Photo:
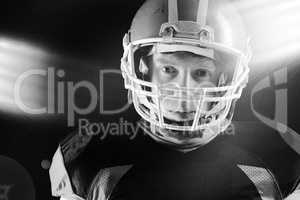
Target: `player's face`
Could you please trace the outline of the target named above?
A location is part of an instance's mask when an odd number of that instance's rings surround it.
[[[152,82],[156,84],[161,85],[172,88],[181,87],[190,88],[213,87],[217,85],[217,81],[220,75],[220,71],[215,64],[213,60],[209,58],[196,55],[191,53],[185,52],[175,52],[173,53],[156,53],[153,55],[151,64],[153,69],[152,76]],[[164,117],[170,120],[184,122],[193,120],[196,110],[198,99],[193,98],[193,94],[188,94],[189,92],[181,92],[180,96],[184,98],[179,99],[175,99],[165,98],[162,102],[161,107]],[[208,109],[209,105],[205,105],[205,109]]]

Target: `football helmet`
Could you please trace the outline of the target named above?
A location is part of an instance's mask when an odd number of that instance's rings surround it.
[[[124,52],[121,62],[121,69],[125,85],[129,92],[129,97],[132,101],[137,112],[144,120],[147,125],[149,135],[158,141],[184,148],[193,148],[207,143],[213,139],[230,125],[233,115],[235,101],[240,98],[243,88],[247,85],[249,69],[248,65],[251,55],[249,45],[249,40],[245,31],[240,15],[229,0],[147,0],[137,12],[132,22],[130,30],[125,35],[123,41]],[[220,75],[219,84],[215,85],[194,87],[173,86],[153,83],[147,74],[150,68],[141,66],[141,60],[143,56],[150,56],[155,51],[160,53],[173,52],[188,52],[209,58],[223,66],[228,65],[232,66],[232,73],[224,81],[224,74]],[[182,101],[191,101],[196,105],[193,114],[193,120],[181,123],[170,120],[162,111],[162,103],[168,99],[174,99]]]

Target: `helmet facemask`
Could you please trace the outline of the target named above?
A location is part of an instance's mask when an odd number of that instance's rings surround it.
[[[184,87],[174,84],[154,84],[152,81],[152,71],[151,66],[147,66],[144,60],[145,56],[149,57],[154,44],[131,46],[127,56],[124,57],[123,64],[123,76],[127,81],[126,88],[130,90],[135,108],[142,118],[150,123],[152,127],[152,131],[158,131],[157,137],[165,137],[172,138],[176,143],[184,141],[195,141],[204,137],[205,133],[212,138],[221,132],[225,130],[230,123],[233,113],[234,101],[240,98],[243,87],[247,84],[248,70],[247,65],[243,65],[241,61],[241,57],[232,53],[231,55],[227,52],[218,51],[214,48],[214,54],[217,65],[224,64],[222,65],[231,65],[235,66],[231,74],[220,73],[217,85],[213,85],[205,84],[204,88],[202,83],[197,87]],[[165,111],[164,105],[173,102],[184,102],[194,108],[180,114],[187,115],[179,120],[170,119]],[[176,108],[168,109],[176,112],[181,112]],[[223,59],[227,58],[226,64]],[[129,60],[133,63],[129,64]]]
[[[124,38],[124,53],[121,66],[122,72],[125,82],[125,86],[129,91],[131,97],[135,108],[139,115],[145,120],[148,125],[148,134],[155,139],[172,145],[183,146],[188,148],[206,144],[222,132],[230,125],[233,115],[234,108],[236,100],[240,98],[242,91],[248,80],[248,57],[239,50],[215,41],[214,30],[210,27],[197,22],[183,21],[176,21],[176,17],[169,16],[169,22],[161,25],[159,37],[155,37],[131,41],[130,35],[126,34]],[[219,73],[218,80],[214,84],[210,83],[202,83],[192,87],[179,85],[175,83],[166,83],[162,84],[153,82],[153,70],[145,60],[153,55],[153,50],[162,53],[187,52],[212,59],[220,70],[226,66],[231,66],[232,71]],[[187,105],[188,108],[183,111],[177,106],[182,103]],[[182,115],[178,118],[170,117],[173,111],[173,115]]]

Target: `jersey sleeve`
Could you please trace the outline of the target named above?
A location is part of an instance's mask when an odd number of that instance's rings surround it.
[[[53,157],[50,169],[49,170],[50,179],[51,185],[51,189],[52,195],[56,197],[60,197],[63,200],[84,200],[81,197],[76,195],[73,190],[70,177],[65,167],[63,156],[61,151],[61,147],[59,146]]]
[[[93,136],[85,135],[81,135],[76,132],[72,132],[74,133],[69,134],[65,139],[60,142],[56,151],[52,159],[51,166],[49,170],[50,179],[51,185],[51,191],[53,196],[57,197],[61,197],[61,199],[70,200],[83,200],[86,195],[86,191],[85,191],[88,186],[88,176],[94,176],[85,172],[82,168],[82,163],[80,158],[83,153],[87,148],[91,141]]]
[[[120,137],[110,138],[104,141],[94,135],[83,135],[75,131],[67,136],[65,139],[61,141],[53,157],[50,169],[49,171],[52,191],[52,196],[60,196],[68,200],[72,197],[71,200],[80,198],[85,199],[87,198],[93,181],[98,174],[105,169],[109,169],[118,166],[124,166],[132,164],[133,157],[136,155],[134,152],[133,142],[129,142],[125,140],[120,139]],[[69,195],[69,199],[65,198]]]

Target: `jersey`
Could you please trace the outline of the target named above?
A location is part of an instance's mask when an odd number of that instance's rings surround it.
[[[50,170],[51,187],[53,196],[59,196],[63,199],[70,200],[86,199],[91,200],[138,200],[143,199],[148,200],[169,200],[179,199],[192,200],[207,199],[211,200],[218,199],[249,199],[253,200],[278,199],[283,199],[275,178],[260,159],[250,153],[228,143],[225,137],[220,136],[208,144],[193,151],[184,153],[164,146],[157,143],[142,133],[134,140],[123,140],[119,138],[115,138],[102,141],[96,136],[81,135],[77,133],[73,133],[60,144],[53,158]]]

